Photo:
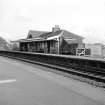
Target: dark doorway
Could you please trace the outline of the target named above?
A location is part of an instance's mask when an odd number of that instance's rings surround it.
[[[47,44],[48,49],[48,53],[50,53],[50,41],[48,41]]]

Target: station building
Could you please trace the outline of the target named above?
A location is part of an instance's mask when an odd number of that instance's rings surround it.
[[[63,54],[76,55],[76,50],[78,47],[79,46],[82,44],[83,37],[80,36],[70,32],[66,30],[61,30],[58,25],[55,25],[55,27],[53,27],[51,32],[39,31],[31,30],[29,31],[26,39],[21,39],[16,42],[19,42],[19,47],[20,51],[25,51],[32,52],[43,53],[58,54]]]

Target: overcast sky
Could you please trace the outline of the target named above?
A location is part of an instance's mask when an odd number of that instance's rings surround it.
[[[51,29],[55,24],[60,25],[61,28],[72,32],[82,36],[85,38],[85,42],[92,43],[98,42],[103,43],[105,44],[105,0],[0,0],[0,34],[3,36],[5,36],[13,40],[24,38],[26,38],[27,34],[30,29],[37,30],[47,31],[51,31]]]

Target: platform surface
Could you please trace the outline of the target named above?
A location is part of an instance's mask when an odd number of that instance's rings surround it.
[[[0,56],[0,105],[105,105],[105,90],[91,86],[91,85],[74,80],[70,78],[64,77],[61,75],[50,72],[48,72],[49,70],[49,68],[42,67],[37,65],[33,65],[16,60]]]

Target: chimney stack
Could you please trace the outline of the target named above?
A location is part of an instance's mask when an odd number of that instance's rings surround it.
[[[52,32],[56,32],[61,30],[60,29],[59,25],[54,25],[56,26],[52,28]]]

